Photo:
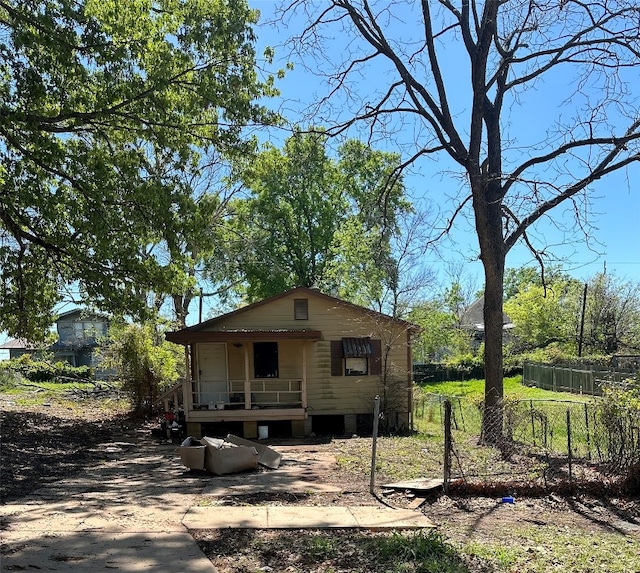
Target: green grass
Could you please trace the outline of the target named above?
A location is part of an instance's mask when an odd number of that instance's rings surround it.
[[[506,399],[523,400],[556,400],[579,401],[589,401],[592,397],[564,392],[555,392],[522,385],[522,377],[518,376],[504,377],[504,395]],[[484,379],[472,379],[465,381],[455,381],[433,382],[417,385],[421,392],[437,394],[454,397],[462,397],[479,401],[483,399],[485,383]]]
[[[444,454],[444,399],[449,398],[452,403],[453,436],[456,453],[455,472],[488,480],[509,479],[513,469],[508,458],[504,458],[498,449],[478,445],[482,422],[483,380],[467,381],[461,389],[459,381],[425,385],[426,388],[443,390],[445,395],[419,390],[416,394],[413,423],[417,433],[409,436],[391,436],[378,440],[376,466],[376,483],[380,484],[426,477],[441,477]],[[579,398],[569,394],[557,393],[521,386],[519,376],[506,379],[505,426],[509,428],[516,443],[526,444],[538,452],[556,452],[565,457],[568,443],[567,436],[566,413],[570,411],[572,431],[572,452],[575,457],[595,457],[593,409],[586,401],[564,401]],[[340,470],[355,475],[369,476],[371,469],[371,444],[369,439],[336,441],[336,458]],[[528,465],[523,460],[518,479],[533,481],[546,476],[547,464],[532,457]],[[585,423],[585,403],[589,414],[589,428]]]
[[[477,557],[496,566],[496,571],[517,571],[521,573],[545,573],[549,571],[562,571],[566,573],[588,573],[592,571],[605,571],[609,573],[634,573],[640,570],[640,540],[618,533],[572,528],[568,526],[548,525],[519,527],[498,528],[493,539],[460,544],[460,551],[464,554]]]
[[[5,384],[0,384],[0,391],[18,406],[26,408],[53,406],[63,408],[67,411],[81,414],[85,410],[87,401],[96,409],[107,411],[128,411],[130,406],[124,397],[118,395],[110,397],[92,397],[92,391],[96,389],[96,384],[92,382],[30,382],[23,379],[18,379]]]
[[[377,443],[376,472],[376,482],[381,483],[420,478],[426,475],[440,475],[443,455],[443,443],[441,439],[430,439],[421,434],[410,436],[397,436],[380,438]],[[336,451],[336,463],[341,471],[356,476],[370,476],[371,466],[371,438],[361,438],[360,439],[334,440]]]
[[[469,571],[455,548],[439,533],[433,530],[421,530],[414,533],[404,534],[396,532],[390,536],[381,538],[372,543],[369,551],[377,553],[376,563],[387,565],[385,571],[393,572],[412,571],[423,573],[460,573]]]
[[[548,524],[539,526],[523,525],[510,520],[479,536],[470,531],[451,539],[447,535],[447,521],[443,520],[442,531],[433,530],[383,532],[369,532],[353,530],[309,530],[260,532],[248,530],[222,530],[210,536],[203,532],[195,532],[196,539],[206,554],[222,569],[237,573],[270,570],[298,573],[308,572],[389,573],[477,573],[482,572],[505,573],[546,573],[553,570],[568,573],[589,573],[593,571],[605,571],[609,573],[635,573],[640,571],[640,541],[634,537],[595,529],[591,531],[569,525]]]
[[[216,534],[217,539],[199,538],[199,533],[195,535],[203,550],[212,560],[214,566],[219,558],[221,569],[234,572],[285,571],[292,573],[306,573],[310,571],[326,573],[340,572],[357,573],[467,573],[471,571],[459,549],[449,542],[439,533],[433,530],[398,532],[372,532],[371,531],[346,530],[303,530],[287,532],[272,532],[265,535],[258,532],[222,531]]]
[[[561,392],[555,392],[522,385],[520,375],[504,379],[505,406],[504,411],[505,426],[515,440],[537,447],[542,447],[546,450],[564,453],[568,452],[567,429],[567,411],[569,411],[572,430],[572,453],[576,456],[591,456],[593,452],[594,424],[593,415],[594,405],[599,399],[594,397]],[[424,384],[417,387],[414,396],[414,428],[428,439],[439,441],[443,439],[444,400],[449,400],[452,405],[452,417],[454,438],[463,451],[467,442],[480,435],[482,420],[482,406],[484,398],[484,380],[475,379],[462,382],[456,381]]]

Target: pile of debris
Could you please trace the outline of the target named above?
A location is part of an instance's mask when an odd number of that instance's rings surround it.
[[[193,437],[187,437],[176,450],[185,466],[192,470],[203,471],[217,475],[223,475],[248,471],[255,471],[260,465],[270,469],[278,469],[282,456],[274,450],[266,446],[229,434],[225,439],[205,437],[199,440]]]

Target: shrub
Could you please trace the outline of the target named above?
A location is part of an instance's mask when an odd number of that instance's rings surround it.
[[[54,362],[46,355],[41,356],[36,359],[30,354],[24,354],[18,358],[5,361],[2,366],[3,370],[13,372],[20,375],[31,382],[45,382],[68,381],[70,378],[82,381],[90,380],[93,376],[93,369],[87,366],[75,367],[68,363],[63,361]]]
[[[21,374],[9,368],[3,363],[0,367],[0,390],[5,391],[14,388],[20,384],[24,380]]]
[[[180,368],[182,364],[177,348],[164,340],[164,335],[153,322],[142,325],[114,324],[110,331],[110,341],[105,357],[105,365],[116,370],[121,381],[124,392],[128,395],[136,412],[150,414],[158,395],[177,381],[180,376]]]
[[[484,369],[483,352],[478,352],[478,354],[467,353],[454,356],[446,362],[445,366],[449,372],[452,379],[457,379],[461,380],[473,378],[484,378]]]
[[[602,427],[596,438],[600,449],[608,452],[609,459],[612,460],[613,469],[619,472],[627,471],[640,467],[640,373],[634,378],[629,379],[623,383],[610,383],[603,385],[603,399],[599,401],[597,415]]]

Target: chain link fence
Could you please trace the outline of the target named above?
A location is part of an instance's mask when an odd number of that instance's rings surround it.
[[[625,408],[604,400],[505,400],[487,416],[482,401],[424,393],[417,397],[414,404],[414,424],[419,431],[428,433],[435,439],[442,439],[445,446],[443,467],[445,482],[461,485],[467,488],[502,491],[549,491],[569,488],[599,491],[611,489],[640,491],[640,407]]]

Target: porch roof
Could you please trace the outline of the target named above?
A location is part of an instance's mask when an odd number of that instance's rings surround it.
[[[313,340],[318,340],[322,339],[322,333],[316,330],[300,329],[247,329],[200,331],[186,329],[178,331],[167,332],[165,336],[168,341],[184,345],[201,342],[244,341],[262,341],[281,340],[285,339],[292,340],[296,339]]]

